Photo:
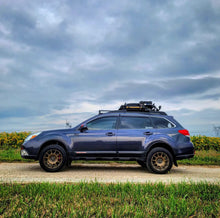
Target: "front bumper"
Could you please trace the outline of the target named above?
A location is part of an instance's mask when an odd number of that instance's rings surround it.
[[[21,149],[20,154],[22,158],[27,159],[35,159],[36,161],[36,156],[34,155],[30,155],[28,151],[27,152],[27,148],[26,150],[22,145]]]

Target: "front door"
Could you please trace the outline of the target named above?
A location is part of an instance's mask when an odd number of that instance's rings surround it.
[[[101,157],[99,158],[110,157],[115,157],[117,156],[116,145],[116,128],[117,116],[110,116],[106,117],[98,118],[87,123],[86,125],[88,129],[82,132],[75,134],[74,138],[74,142],[73,149],[76,157],[92,157],[96,158]]]

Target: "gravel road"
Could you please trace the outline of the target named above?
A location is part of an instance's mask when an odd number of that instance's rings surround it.
[[[170,173],[165,175],[161,175],[153,174],[148,172],[138,165],[134,164],[120,164],[116,163],[106,164],[72,164],[70,168],[67,168],[61,172],[55,173],[47,173],[41,169],[38,163],[0,163],[0,182],[3,183],[16,182],[20,183],[39,182],[79,182],[81,181],[90,182],[94,181],[107,183],[124,182],[133,182],[138,183],[153,182],[163,182],[168,183],[172,182],[175,183],[183,181],[189,182],[192,181],[197,182],[202,181],[206,181],[212,183],[220,183],[220,167],[198,166],[185,166],[173,167]]]

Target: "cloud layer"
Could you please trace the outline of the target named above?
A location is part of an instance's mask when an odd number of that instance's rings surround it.
[[[119,1],[60,1],[56,0],[48,2],[42,1],[11,0],[1,3],[0,8],[0,109],[0,131],[29,130],[63,127],[67,118],[73,125],[102,108],[116,109],[119,105],[127,101],[153,100],[162,105],[165,110],[175,115],[177,119],[182,119],[183,124],[192,128],[201,129],[205,126],[210,129],[212,124],[220,125],[219,117],[220,111],[220,6],[219,2],[214,0],[182,1],[131,1],[127,0]],[[189,112],[181,114],[182,110]]]

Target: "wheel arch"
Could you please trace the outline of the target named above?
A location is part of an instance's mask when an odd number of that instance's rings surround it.
[[[160,141],[156,141],[158,142],[155,142],[149,146],[147,147],[146,154],[146,158],[148,154],[153,148],[160,147],[167,149],[171,154],[173,158],[174,165],[177,166],[177,164],[175,156],[173,149],[168,143]]]
[[[61,146],[65,151],[68,156],[68,152],[66,147],[64,143],[58,140],[50,140],[48,141],[47,141],[42,144],[38,153],[38,157],[39,159],[40,152],[46,147],[50,145],[55,144]]]

